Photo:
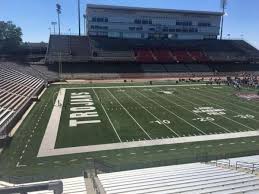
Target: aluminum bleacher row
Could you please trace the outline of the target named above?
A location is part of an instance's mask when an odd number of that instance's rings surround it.
[[[216,62],[245,62],[250,61],[255,58],[259,59],[259,51],[243,40],[150,40],[128,39],[119,39],[100,37],[91,37],[83,36],[79,37],[75,36],[67,36],[63,35],[59,36],[55,35],[51,35],[50,37],[48,50],[46,56],[46,61],[48,63],[61,61],[66,62],[112,61],[127,62],[152,63],[193,63]]]
[[[189,164],[170,166],[144,169],[102,174],[97,174],[103,188],[107,194],[142,194],[146,193],[159,194],[175,193],[198,194],[208,193],[219,194],[245,193],[250,194],[255,194],[259,193],[259,178],[254,175],[237,171],[199,163]]]
[[[176,51],[155,49],[155,50],[148,49],[146,50],[137,50],[135,51],[136,55],[136,61],[139,62],[145,63],[156,62],[166,63],[175,62],[207,62],[211,59],[203,52],[199,51]]]
[[[26,106],[30,103],[32,97],[38,94],[40,90],[44,87],[44,80],[35,77],[28,74],[22,73],[13,68],[8,64],[0,64],[0,138],[6,135],[8,131],[10,126],[14,124],[14,120],[18,117],[20,112],[24,110]]]

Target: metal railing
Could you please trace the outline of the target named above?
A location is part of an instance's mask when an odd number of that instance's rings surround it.
[[[3,194],[11,194],[15,193],[26,194],[30,192],[42,191],[47,190],[53,190],[54,194],[62,194],[63,192],[63,185],[62,181],[54,181],[56,182],[43,183],[37,184],[25,185],[21,185],[12,187],[0,188],[0,193]]]
[[[236,162],[235,166],[236,170],[240,168],[248,170],[251,170],[252,175],[255,171],[259,170],[259,163],[246,162],[240,161],[236,161]]]

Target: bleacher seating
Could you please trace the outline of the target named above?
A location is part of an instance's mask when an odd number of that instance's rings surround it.
[[[204,52],[200,51],[193,51],[189,52],[192,57],[195,61],[202,62],[208,62],[209,60],[209,59]]]
[[[96,61],[125,61],[123,62],[135,61],[135,55],[133,51],[109,51],[95,50],[97,56],[95,58]]]
[[[212,68],[211,70],[208,65],[202,64],[186,64],[186,66],[189,70],[191,72],[212,72]]]
[[[22,73],[13,68],[10,64],[0,64],[0,136],[2,136],[5,131],[6,134],[6,128],[10,123],[12,119],[17,116],[19,112],[30,100],[35,94],[37,94],[44,84],[44,80],[34,77],[28,74]]]
[[[76,36],[56,35],[51,35],[49,40],[49,44],[47,53],[45,58],[46,62],[56,61],[65,62],[87,62],[92,54],[91,47],[89,43],[89,38],[86,36]]]
[[[77,36],[51,35],[50,38],[49,45],[46,57],[46,62],[56,62],[60,61],[67,62],[77,62],[100,61],[122,61],[146,63],[173,63],[177,62],[184,63],[189,63],[193,62],[197,63],[208,62],[234,62],[238,61],[243,62],[250,61],[254,61],[253,59],[259,59],[259,51],[244,41],[242,40],[157,40],[135,39],[118,39],[114,38]]]
[[[153,72],[162,73],[167,72],[163,65],[159,64],[142,64],[141,67],[143,72],[146,73],[155,73]]]
[[[161,49],[155,49],[152,51],[158,62],[164,63],[168,63],[169,61],[169,63],[173,61],[176,61],[177,60],[172,54],[170,51],[171,50]]]
[[[187,72],[188,74],[189,70],[184,64],[164,64],[164,66],[168,73],[169,72],[176,73],[178,72],[182,73]]]
[[[254,194],[259,193],[259,178],[254,175],[241,172],[234,170],[227,169],[205,164],[195,163],[193,164],[188,164],[171,166],[134,170],[103,174],[98,174],[98,177],[103,187],[107,194],[123,193],[126,194],[132,193],[136,194],[145,193],[155,193],[159,194],[172,193],[189,193],[193,194],[218,193],[224,194],[237,193],[249,193]]]
[[[176,59],[178,62],[193,62],[194,60],[187,51],[173,51],[172,54]]]
[[[137,50],[135,51],[136,55],[135,53],[136,57],[136,61],[142,63],[148,63],[155,62],[156,60],[156,59],[153,54],[151,50],[147,49],[148,50]]]

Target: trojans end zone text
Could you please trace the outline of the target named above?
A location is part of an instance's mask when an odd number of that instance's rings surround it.
[[[91,96],[89,92],[81,92],[79,93],[71,93],[70,104],[71,105],[70,112],[70,117],[69,126],[72,127],[77,127],[78,125],[87,124],[99,123],[102,121],[98,119],[99,116],[94,105],[94,103]]]

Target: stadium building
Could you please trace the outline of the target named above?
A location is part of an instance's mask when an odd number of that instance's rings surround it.
[[[129,38],[152,39],[216,39],[219,34],[220,24],[222,13],[220,12],[192,11],[164,9],[141,8],[135,7],[110,6],[104,5],[96,5],[88,4],[86,13],[87,15],[87,27],[89,36],[100,36],[116,38]]]

